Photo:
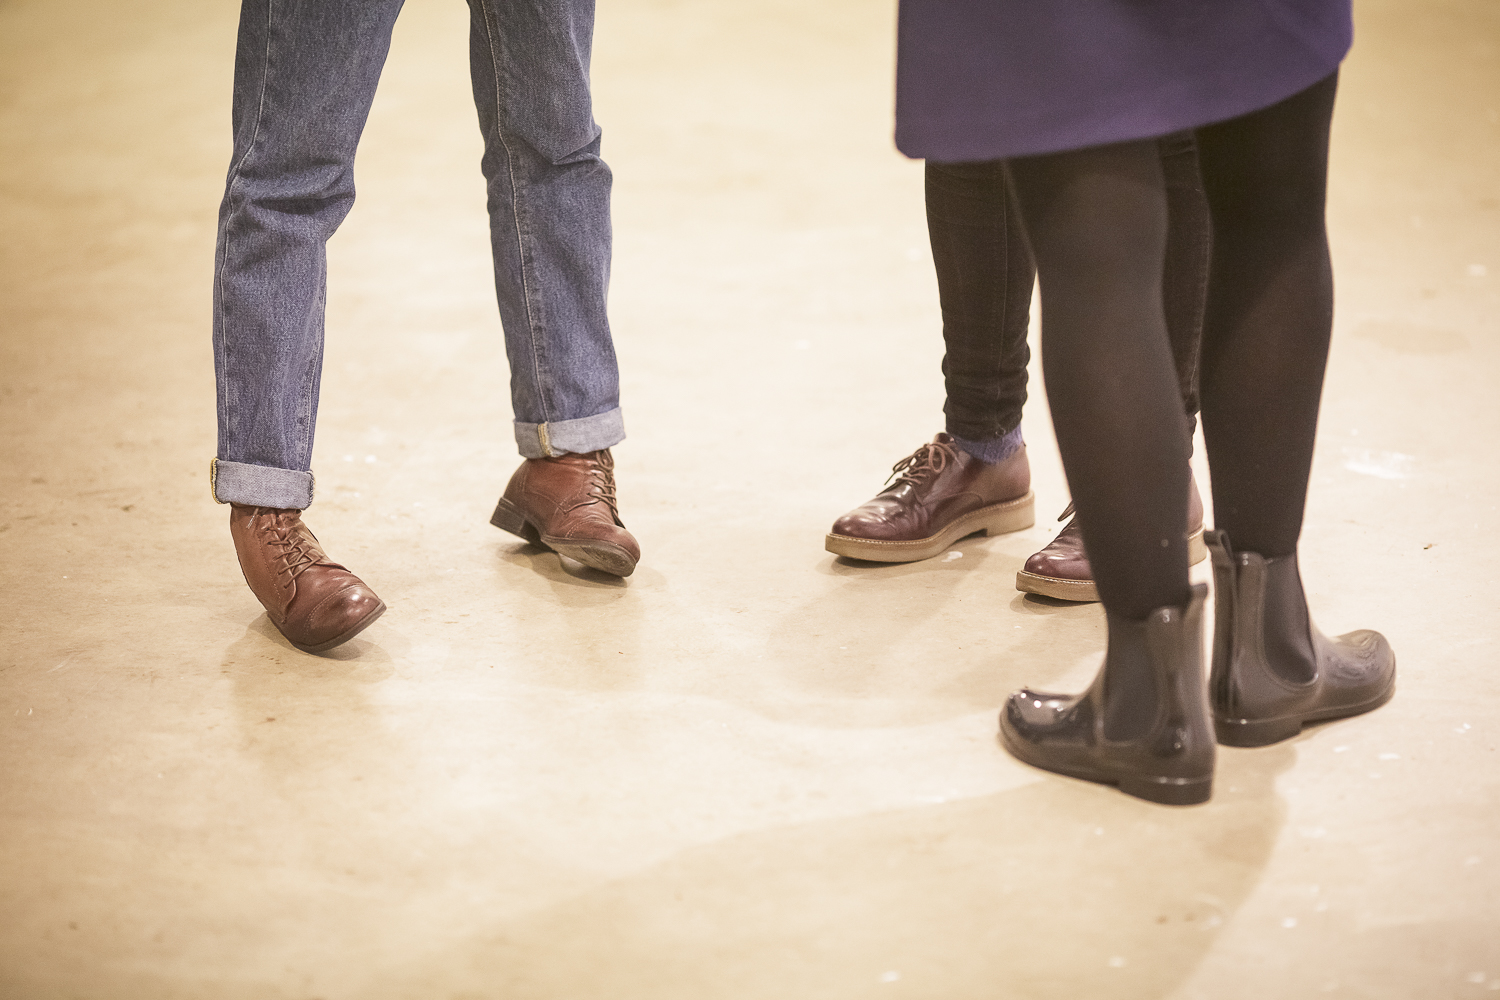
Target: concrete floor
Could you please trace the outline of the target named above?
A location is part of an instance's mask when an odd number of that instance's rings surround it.
[[[215,211],[229,151],[228,105],[236,11],[228,2],[0,1],[0,959],[4,998],[723,998],[1430,998],[1500,996],[1500,627],[1495,444],[1500,426],[1500,8],[1483,0],[1364,0],[1337,113],[1331,208],[1339,310],[1302,560],[1324,630],[1380,627],[1399,651],[1400,691],[1390,706],[1266,750],[1223,750],[1212,802],[1175,811],[1023,767],[996,745],[995,711],[1018,685],[1082,685],[1103,649],[1100,609],[1022,600],[1013,572],[1047,538],[1066,495],[1040,392],[1026,416],[1042,519],[1032,531],[964,542],[945,558],[882,569],[834,561],[820,546],[831,519],[875,492],[888,466],[940,428],[939,323],[921,206],[921,167],[891,149],[892,2],[610,0],[599,13],[594,86],[616,188],[615,322],[630,440],[616,450],[623,511],[646,556],[626,583],[591,575],[488,527],[489,509],[516,462],[484,225],[462,3],[413,0],[402,19],[360,158],[360,202],[334,243],[314,529],[390,603],[381,622],[330,657],[301,655],[280,639],[243,583],[206,472],[215,445],[208,303]]]

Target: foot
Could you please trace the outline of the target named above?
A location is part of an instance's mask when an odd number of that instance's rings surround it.
[[[1017,590],[1064,600],[1083,602],[1097,602],[1099,598],[1076,515],[1071,502],[1059,517],[1058,521],[1069,520],[1066,525],[1051,542],[1029,558],[1017,575]],[[1207,551],[1203,542],[1203,505],[1195,480],[1190,480],[1188,544],[1190,566],[1207,559]]]
[[[825,549],[841,556],[878,562],[909,562],[928,558],[941,552],[963,537],[977,533],[998,534],[1024,529],[1034,524],[1034,497],[1030,490],[1030,474],[1024,446],[1008,459],[991,465],[962,451],[948,434],[942,433],[893,467],[893,482],[870,501],[837,519],[826,538]]]
[[[301,520],[301,511],[231,504],[230,531],[245,579],[275,626],[292,645],[305,652],[318,653],[332,649],[363,631],[385,611],[386,606],[362,581],[343,566],[329,560],[314,535]]]
[[[1396,658],[1387,640],[1379,632],[1360,630],[1329,639],[1310,621],[1295,554],[1270,560],[1252,552],[1234,552],[1224,531],[1212,531],[1207,534],[1214,565],[1216,609],[1210,699],[1219,743],[1240,747],[1265,746],[1297,735],[1306,724],[1362,714],[1386,703],[1394,694]]]
[[[1089,689],[1080,695],[1055,695],[1024,689],[1011,695],[1000,715],[1001,736],[1007,749],[1021,760],[1047,770],[1095,782],[1115,785],[1128,794],[1162,804],[1185,805],[1200,803],[1210,798],[1215,750],[1203,685],[1201,638],[1202,609],[1207,587],[1196,585],[1187,606],[1155,609],[1143,623],[1109,616],[1109,643],[1105,664]],[[1126,719],[1130,735],[1110,734],[1107,717],[1121,714],[1118,701],[1141,692],[1124,690],[1120,677],[1149,677],[1156,697],[1145,701],[1146,710],[1131,706],[1137,717]]]
[[[638,544],[619,519],[611,453],[606,449],[585,454],[566,454],[550,458],[526,459],[510,480],[492,516],[491,523],[534,544],[542,545],[602,572],[621,577],[630,576],[641,557]]]

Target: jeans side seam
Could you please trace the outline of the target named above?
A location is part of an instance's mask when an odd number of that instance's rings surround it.
[[[325,337],[319,337],[317,347],[309,359],[303,381],[299,404],[303,426],[302,441],[302,455],[310,472],[315,432],[315,408],[313,403],[314,395],[318,390],[321,374]],[[319,297],[318,308],[318,315],[323,315],[326,308],[326,291]]]
[[[516,238],[522,293],[526,314],[532,366],[537,388],[537,399],[541,412],[543,426],[550,421],[550,408],[538,355],[537,324],[533,309],[531,289],[527,269],[526,250],[522,227],[520,196],[515,169],[515,159],[501,124],[503,108],[501,85],[501,70],[496,40],[492,25],[490,0],[479,0],[484,15],[486,39],[489,50],[495,90],[495,136],[504,151],[510,187],[512,216],[516,229]]]

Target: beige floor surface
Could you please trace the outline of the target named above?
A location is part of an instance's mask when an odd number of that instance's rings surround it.
[[[1026,419],[1039,492],[1039,526],[913,565],[876,568],[834,561],[820,547],[832,517],[874,493],[889,465],[941,427],[940,337],[917,165],[890,146],[894,5],[888,0],[604,0],[593,77],[617,194],[613,308],[630,439],[617,450],[623,511],[646,556],[627,583],[593,576],[488,527],[489,509],[516,461],[485,236],[462,3],[413,0],[403,17],[359,161],[360,202],[332,245],[328,346],[312,525],[391,605],[383,621],[330,657],[304,656],[279,638],[243,584],[205,473],[215,445],[208,299],[216,205],[229,150],[228,104],[236,9],[223,1],[2,0],[0,28],[0,997],[649,999],[1500,997],[1500,670],[1496,511],[1500,477],[1500,7],[1485,0],[1362,0],[1337,118],[1330,212],[1339,285],[1336,332],[1302,557],[1316,614],[1326,631],[1380,627],[1400,655],[1399,697],[1375,715],[1320,727],[1274,749],[1223,751],[1212,803],[1175,811],[1023,767],[996,745],[994,718],[1003,695],[1022,684],[1081,686],[1103,650],[1100,609],[1022,600],[1012,580],[1067,498],[1039,389]]]

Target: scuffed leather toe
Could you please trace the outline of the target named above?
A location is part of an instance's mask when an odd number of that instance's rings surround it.
[[[322,652],[341,644],[359,633],[375,621],[386,609],[384,603],[367,587],[356,578],[356,582],[327,597],[309,610],[305,616],[288,620],[281,629],[291,643],[306,652]]]
[[[307,652],[323,652],[352,637],[376,620],[386,607],[367,585],[342,565],[329,560],[314,535],[301,520],[300,510],[251,507],[237,504],[231,506],[231,533],[246,581],[267,612],[269,619],[294,646]]]

